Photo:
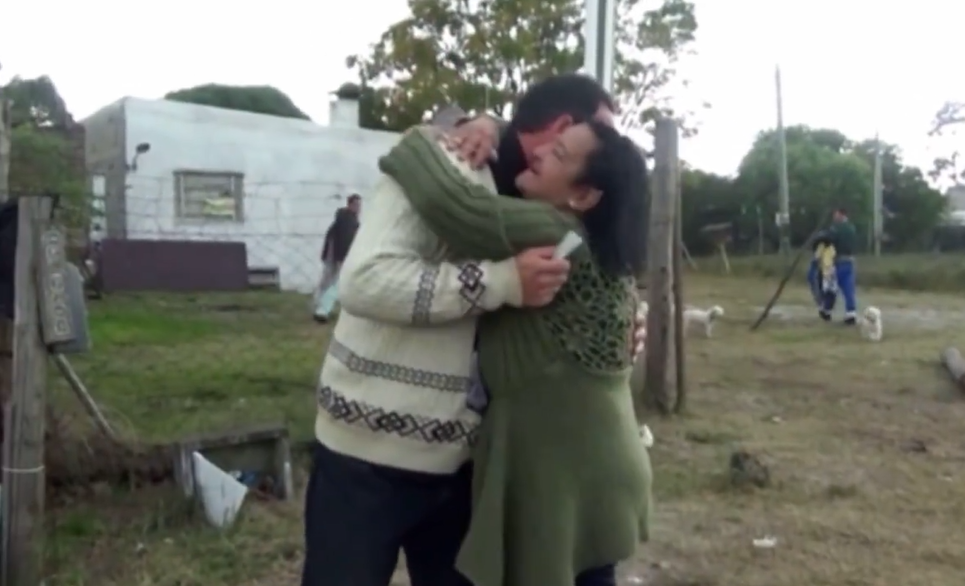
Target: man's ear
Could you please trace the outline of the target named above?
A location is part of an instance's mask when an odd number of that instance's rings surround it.
[[[574,124],[574,120],[572,116],[568,114],[563,114],[558,117],[547,126],[547,131],[555,135],[561,133]]]

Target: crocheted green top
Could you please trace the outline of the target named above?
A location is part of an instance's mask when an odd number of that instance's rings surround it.
[[[628,281],[602,274],[585,245],[571,255],[571,276],[552,304],[542,309],[506,309],[484,315],[479,322],[479,366],[492,397],[474,449],[473,519],[458,559],[457,568],[477,586],[572,586],[578,572],[624,560],[633,554],[639,542],[648,538],[651,478],[649,458],[640,440],[629,388],[630,356],[628,341],[635,310]],[[416,211],[457,257],[500,260],[533,246],[556,245],[570,229],[578,229],[578,220],[543,202],[500,196],[469,180],[425,129],[414,129],[378,163],[381,170],[399,183]]]

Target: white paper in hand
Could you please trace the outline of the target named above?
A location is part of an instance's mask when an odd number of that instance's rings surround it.
[[[566,258],[582,244],[583,242],[582,238],[574,232],[570,231],[564,237],[557,246],[552,257],[555,259],[561,259]]]

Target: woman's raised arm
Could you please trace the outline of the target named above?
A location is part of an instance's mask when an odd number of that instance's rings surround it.
[[[578,229],[579,224],[575,217],[560,211],[547,203],[497,195],[482,185],[474,182],[455,166],[429,129],[416,128],[409,131],[395,147],[378,161],[380,170],[398,182],[416,211],[436,234],[459,256],[497,260],[510,257],[527,248],[557,244],[568,231]]]

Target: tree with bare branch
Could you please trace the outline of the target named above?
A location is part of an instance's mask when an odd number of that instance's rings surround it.
[[[965,124],[965,102],[947,101],[938,111],[935,116],[929,136],[953,136],[960,127]],[[932,180],[950,180],[956,185],[965,182],[965,169],[959,163],[960,152],[954,149],[949,155],[935,158],[932,170],[929,174]]]

